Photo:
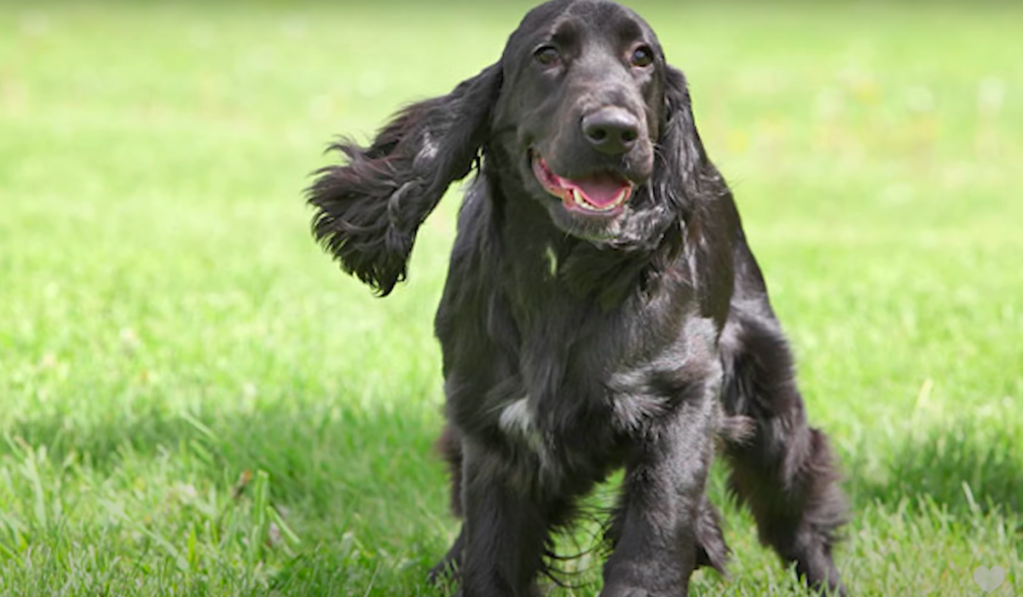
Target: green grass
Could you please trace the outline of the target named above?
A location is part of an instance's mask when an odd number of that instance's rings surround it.
[[[524,5],[476,6],[328,2],[306,5],[231,3],[22,3],[0,0],[0,595],[441,595],[421,582],[456,530],[446,511],[445,474],[429,447],[440,425],[441,383],[431,320],[442,282],[458,199],[455,191],[422,230],[408,284],[383,302],[339,272],[311,241],[301,191],[333,133],[368,134],[406,101],[442,93],[495,59]],[[844,464],[854,512],[838,562],[854,595],[982,595],[971,574],[977,566],[1003,566],[1009,575],[994,595],[1023,594],[1023,234],[1023,169],[1023,47],[1018,40],[1023,7],[1004,4],[714,5],[646,4],[638,6],[658,30],[672,62],[688,71],[704,141],[734,189],[780,316],[794,342],[812,421],[828,430]],[[726,510],[727,537],[735,551],[729,580],[698,571],[693,595],[799,595],[793,576],[757,543],[751,519],[727,500],[716,470],[711,493]],[[569,564],[581,589],[553,591],[559,595],[597,595],[600,562],[587,557]]]

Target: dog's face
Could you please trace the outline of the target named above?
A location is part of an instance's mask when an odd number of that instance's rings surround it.
[[[613,238],[630,215],[637,190],[652,177],[655,147],[664,115],[664,57],[656,37],[645,21],[628,9],[604,0],[560,0],[539,6],[528,14],[509,41],[501,61],[504,83],[493,116],[494,143],[514,167],[519,186],[545,206],[557,226],[571,235],[594,240]]]
[[[705,198],[728,192],[707,158],[696,131],[685,76],[667,64],[652,28],[635,13],[608,0],[553,0],[530,11],[510,37],[500,60],[458,84],[450,93],[407,105],[381,129],[368,148],[344,139],[332,147],[345,154],[345,164],[323,169],[307,194],[316,211],[314,234],[346,270],[386,295],[404,277],[418,227],[438,203],[451,183],[468,176],[481,153],[486,157],[483,172],[495,193],[527,215],[539,210],[562,233],[626,255],[680,247],[679,226]]]

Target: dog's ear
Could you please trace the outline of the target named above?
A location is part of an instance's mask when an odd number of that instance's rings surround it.
[[[343,270],[371,286],[382,296],[389,294],[397,282],[406,277],[408,259],[419,227],[436,206],[450,184],[469,173],[489,135],[490,114],[501,86],[501,68],[495,64],[460,84],[449,94],[412,104],[399,112],[379,132],[370,147],[363,147],[346,138],[329,147],[346,155],[346,163],[320,169],[316,172],[317,178],[307,192],[308,203],[316,209],[312,224],[313,235],[338,260]]]
[[[727,188],[719,173],[707,157],[695,125],[688,86],[684,73],[668,65],[665,75],[665,101],[661,135],[657,145],[655,173],[651,185],[656,198],[676,208],[686,217],[698,207],[699,202],[713,195],[727,192]]]

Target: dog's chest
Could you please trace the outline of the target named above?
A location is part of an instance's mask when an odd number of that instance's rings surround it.
[[[556,413],[541,410],[544,403],[526,395],[503,405],[499,412],[497,428],[509,450],[504,451],[506,465],[510,467],[510,478],[517,479],[516,483],[529,487],[560,491],[565,484],[574,485],[591,483],[602,478],[612,469],[621,464],[614,433],[609,417],[582,416],[575,418],[559,418]]]
[[[530,399],[527,395],[506,404],[501,408],[497,425],[501,433],[512,443],[524,449],[538,460],[541,470],[551,470],[557,467],[558,439],[559,434],[544,429],[537,414],[535,405],[530,404]]]
[[[687,323],[693,316],[691,297],[663,283],[653,287],[634,287],[619,304],[609,308],[590,297],[576,295],[565,283],[566,256],[544,241],[518,247],[517,260],[492,269],[493,276],[459,276],[470,280],[491,279],[492,286],[460,287],[440,316],[439,336],[445,351],[449,414],[462,430],[493,447],[494,455],[506,463],[508,474],[524,483],[560,483],[564,478],[596,479],[618,465],[637,436],[646,432],[651,421],[670,413],[675,395],[681,393],[679,371],[687,366]]]
[[[577,325],[554,334],[547,333],[555,324],[524,335],[518,373],[521,382],[516,393],[506,396],[494,406],[495,426],[505,440],[543,472],[555,474],[589,471],[598,475],[617,465],[624,451],[658,419],[670,413],[692,379],[687,370],[692,366],[693,354],[684,332],[649,336],[646,323],[633,317],[634,328],[612,319],[590,330],[583,330]]]

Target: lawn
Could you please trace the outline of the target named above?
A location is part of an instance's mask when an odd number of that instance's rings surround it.
[[[440,352],[430,332],[459,200],[455,187],[420,235],[409,282],[384,301],[341,273],[310,239],[302,191],[334,133],[366,137],[403,102],[443,93],[494,60],[526,7],[522,3],[462,4],[323,1],[316,4],[201,2],[0,2],[0,594],[33,596],[282,595],[444,595],[423,583],[424,572],[444,551],[457,527],[446,511],[445,473],[430,447],[441,424]],[[854,514],[837,559],[854,596],[984,595],[972,576],[977,566],[1004,567],[1008,577],[992,595],[1023,594],[1023,151],[1023,4],[760,4],[636,3],[659,32],[671,62],[688,72],[703,140],[735,191],[749,237],[768,279],[777,311],[793,340],[810,417],[831,434],[845,471]],[[704,570],[695,574],[692,595],[800,595],[797,582],[757,540],[751,519],[729,500],[718,469],[711,482],[734,554],[728,580]],[[554,595],[593,596],[599,592],[599,559],[586,555],[568,563],[570,589],[551,589]],[[588,547],[586,525],[564,548]]]

